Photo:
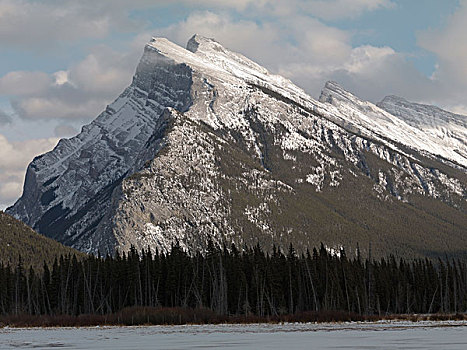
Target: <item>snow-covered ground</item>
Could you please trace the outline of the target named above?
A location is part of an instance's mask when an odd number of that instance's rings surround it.
[[[266,324],[244,325],[205,325],[133,327],[60,328],[40,329],[41,328],[16,329],[4,328],[0,330],[0,349],[50,349],[54,348],[75,349],[215,349],[223,348],[236,349],[405,349],[467,349],[467,322],[454,321],[450,322],[386,322],[364,323],[314,324],[292,324],[278,325]]]

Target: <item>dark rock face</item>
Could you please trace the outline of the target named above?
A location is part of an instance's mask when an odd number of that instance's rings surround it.
[[[183,64],[177,64],[147,46],[132,83],[111,105],[89,125],[84,126],[81,133],[75,137],[61,140],[54,150],[35,159],[28,167],[23,195],[14,206],[7,210],[15,216],[40,232],[73,247],[87,251],[98,251],[90,243],[94,244],[94,232],[107,213],[113,191],[119,186],[123,178],[130,175],[146,161],[156,155],[147,152],[147,144],[165,125],[160,117],[166,107],[173,107],[184,111],[191,105],[191,69]],[[112,241],[112,237],[104,237],[104,241]]]

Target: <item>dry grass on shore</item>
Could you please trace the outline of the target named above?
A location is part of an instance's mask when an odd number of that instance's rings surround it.
[[[450,320],[467,321],[467,314],[440,314],[418,315],[411,314],[403,315],[387,315],[383,316],[373,315],[360,315],[352,313],[337,311],[311,311],[294,314],[274,316],[236,315],[219,315],[209,309],[173,308],[131,307],[115,313],[106,315],[97,315],[85,314],[76,316],[66,315],[0,315],[0,327],[76,327],[99,326],[127,326],[150,325],[174,325],[197,324],[243,324],[266,323],[306,323],[313,322],[318,323],[362,321],[372,322],[380,320],[421,321],[446,321]]]

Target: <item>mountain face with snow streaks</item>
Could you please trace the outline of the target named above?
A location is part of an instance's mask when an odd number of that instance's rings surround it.
[[[448,252],[454,254],[467,248],[466,187],[465,124],[460,116],[443,115],[437,125],[443,134],[429,131],[433,124],[421,124],[427,111],[386,98],[377,106],[359,99],[334,83],[327,83],[318,102],[287,79],[274,75],[242,55],[231,52],[212,39],[193,36],[185,49],[164,39],[154,38],[147,44],[131,85],[75,138],[61,140],[55,149],[35,159],[28,167],[23,195],[8,212],[44,234],[86,252],[112,252],[116,249],[127,250],[132,246],[167,251],[175,243],[190,251],[204,250],[209,240],[219,244],[253,245],[259,243],[269,249],[274,245],[285,247],[291,242],[299,249],[324,243],[330,247],[343,247],[353,252],[358,245],[365,248],[371,241],[376,254],[392,252],[402,255],[428,256]],[[442,110],[431,109],[433,115]]]
[[[411,104],[404,100],[393,96],[387,97],[377,105],[361,100],[343,89],[337,83],[328,82],[322,92],[319,101],[330,103],[340,111],[340,117],[350,125],[369,135],[376,135],[391,142],[397,142],[421,152],[426,152],[436,156],[441,156],[460,165],[465,169],[467,165],[467,122],[464,117],[451,114],[435,107]]]
[[[409,125],[422,131],[430,137],[438,140],[438,144],[451,148],[453,152],[457,153],[460,157],[454,157],[451,159],[459,161],[465,168],[467,156],[467,117],[445,111],[437,107],[410,102],[402,98],[395,96],[388,96],[376,105],[384,110],[401,119]]]

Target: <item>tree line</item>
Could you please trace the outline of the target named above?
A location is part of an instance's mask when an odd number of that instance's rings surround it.
[[[285,253],[275,247],[269,254],[259,246],[239,250],[235,247],[217,247],[210,243],[205,253],[189,254],[176,245],[167,253],[151,253],[149,248],[140,252],[133,248],[127,253],[103,257],[89,256],[84,258],[68,255],[58,257],[50,268],[46,263],[40,271],[33,268],[25,269],[21,262],[16,266],[0,265],[0,313],[4,315],[54,315],[111,314],[128,307],[170,307],[207,308],[220,315],[241,315],[274,316],[311,311],[327,311],[334,310],[365,315],[380,315],[412,313],[454,313],[467,311],[467,270],[465,261],[420,259],[408,261],[391,256],[378,260],[364,259],[358,254],[353,258],[347,258],[345,251],[331,252],[324,246],[298,255],[292,246]]]

